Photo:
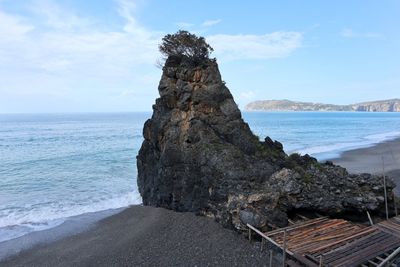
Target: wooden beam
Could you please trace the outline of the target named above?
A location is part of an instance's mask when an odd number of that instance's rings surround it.
[[[267,236],[256,228],[249,224],[247,224],[247,228],[248,227],[258,234],[263,238],[264,238],[268,241],[276,246],[281,249],[283,249],[279,244],[272,239]],[[293,255],[293,253],[291,251],[287,250],[286,251],[289,255]]]
[[[304,227],[315,224],[328,219],[325,217],[321,217],[323,218],[319,218],[307,221],[308,222],[302,222],[289,226],[275,230],[270,231],[264,234],[267,236],[271,236],[276,234],[281,233],[285,230],[284,229],[288,230],[292,230]]]

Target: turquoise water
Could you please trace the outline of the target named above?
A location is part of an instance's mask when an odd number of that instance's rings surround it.
[[[151,113],[115,113],[113,114],[68,114],[0,115],[0,242],[18,237],[34,231],[50,228],[61,224],[69,217],[85,213],[118,208],[141,202],[136,186],[136,155],[142,141],[142,127],[146,119],[150,117]],[[367,146],[400,136],[400,113],[330,113],[308,112],[266,112],[264,113],[243,113],[244,117],[254,132],[261,138],[269,136],[282,142],[287,152],[309,153],[321,160],[338,156],[342,151]]]
[[[253,113],[244,113],[244,118],[249,124],[254,133],[261,138],[268,136],[283,143],[285,151],[289,153],[298,152],[302,154],[309,154],[321,160],[339,157],[341,152],[357,148],[370,146],[384,141],[394,139],[400,136],[400,113],[344,112],[256,112]]]

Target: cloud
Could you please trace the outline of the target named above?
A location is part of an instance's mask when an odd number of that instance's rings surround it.
[[[379,39],[383,38],[383,35],[379,33],[371,32],[357,32],[350,28],[344,28],[340,33],[341,36],[347,38],[366,38],[375,39]]]
[[[84,77],[96,77],[103,78],[108,76],[119,75],[140,67],[144,64],[152,65],[158,56],[157,45],[162,35],[158,32],[151,31],[140,25],[132,14],[135,8],[134,1],[120,0],[117,7],[120,15],[125,21],[120,30],[101,30],[89,23],[87,19],[71,13],[48,1],[41,1],[39,5],[31,7],[47,24],[45,28],[35,27],[35,21],[23,20],[17,16],[0,12],[0,33],[2,37],[0,41],[0,52],[0,66],[25,71],[35,72],[46,71],[62,77],[66,75],[74,75]]]
[[[222,21],[221,19],[217,19],[215,20],[207,20],[202,23],[202,26],[207,27],[212,26],[218,24]]]
[[[71,12],[69,12],[52,2],[48,0],[42,0],[34,2],[36,3],[29,8],[33,13],[37,15],[39,19],[43,21],[45,25],[51,28],[65,31],[69,30],[86,28],[88,26],[93,23],[89,18],[83,17],[77,15]]]
[[[0,6],[0,77],[0,97],[4,101],[0,103],[0,111],[5,109],[4,104],[8,104],[8,110],[13,106],[23,109],[25,105],[21,105],[16,102],[9,103],[3,99],[18,99],[24,96],[26,103],[41,103],[45,100],[55,104],[63,100],[62,107],[68,110],[68,103],[78,103],[86,108],[85,103],[102,108],[111,100],[109,96],[121,96],[117,103],[126,103],[126,107],[120,106],[115,108],[129,110],[133,100],[128,95],[140,100],[137,109],[143,110],[150,106],[157,92],[148,89],[157,87],[160,71],[154,65],[159,56],[158,45],[164,33],[150,29],[142,25],[137,19],[138,6],[136,1],[115,0],[115,9],[119,17],[111,29],[97,18],[87,16],[48,0],[38,0],[30,3],[23,16],[4,11]],[[251,59],[266,59],[287,56],[301,45],[302,34],[294,32],[278,32],[264,35],[211,35],[206,38],[215,49],[217,58],[232,60]],[[36,104],[37,110],[44,111],[42,105]],[[71,106],[70,110],[78,109]],[[151,93],[153,97],[147,97]]]
[[[221,34],[208,36],[207,40],[211,45],[213,47],[218,58],[222,58],[227,60],[246,59],[265,59],[285,57],[287,56],[302,46],[302,42],[303,34],[299,32],[280,32],[282,31],[261,35],[231,35]]]
[[[31,13],[23,17],[0,10],[0,74],[2,78],[0,82],[0,95],[16,96],[20,93],[27,95],[48,96],[50,102],[55,90],[71,98],[80,98],[84,96],[90,99],[89,95],[96,95],[100,102],[101,94],[106,99],[107,95],[114,94],[122,88],[135,88],[136,91],[145,92],[151,87],[156,87],[157,79],[155,78],[152,84],[142,79],[146,74],[160,72],[153,66],[159,56],[157,49],[162,33],[150,30],[141,25],[135,18],[134,14],[136,6],[133,1],[119,0],[115,8],[123,21],[119,29],[110,30],[105,27],[98,27],[100,22],[93,21],[64,8],[49,1],[33,2],[30,9]],[[149,106],[153,100],[149,98]]]
[[[23,18],[22,18],[18,16],[10,15],[0,10],[0,43],[8,41],[17,41],[23,39],[27,33],[33,30],[35,28],[31,25],[28,25],[24,23]]]

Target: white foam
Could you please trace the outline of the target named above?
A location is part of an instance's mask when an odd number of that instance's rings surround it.
[[[304,155],[305,154],[313,155],[313,156],[326,153],[332,153],[336,152],[337,155],[345,151],[360,148],[368,147],[376,144],[395,139],[400,137],[400,132],[396,131],[391,131],[393,132],[389,132],[369,135],[364,137],[358,141],[354,142],[345,142],[332,144],[315,146],[298,149],[292,152],[297,152]]]
[[[302,154],[307,154],[312,155],[325,153],[329,152],[342,151],[348,150],[361,147],[366,146],[370,144],[369,142],[360,142],[356,143],[340,143],[329,145],[323,145],[310,147],[308,148],[300,149],[296,152],[298,152]]]
[[[366,136],[365,139],[373,141],[378,143],[381,142],[392,140],[396,139],[396,138],[400,137],[400,131],[391,131],[393,132],[388,132],[384,133],[374,134]]]
[[[132,192],[114,198],[100,201],[84,206],[77,205],[71,206],[65,206],[61,203],[59,207],[44,206],[21,213],[20,211],[11,211],[0,219],[0,242],[1,242],[19,237],[35,231],[39,231],[55,227],[63,223],[67,218],[83,214],[126,207],[137,204],[141,204],[141,199],[139,195]]]

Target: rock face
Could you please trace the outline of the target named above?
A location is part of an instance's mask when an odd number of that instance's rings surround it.
[[[400,112],[400,99],[393,99],[389,100],[386,100],[369,102],[365,102],[352,105],[352,109],[355,111],[379,112]]]
[[[338,105],[317,103],[305,102],[301,102],[286,100],[267,100],[255,101],[250,103],[245,106],[245,109],[251,111],[353,111],[376,112],[400,112],[400,99],[392,99],[388,100],[385,100],[369,102],[366,102],[348,105]]]
[[[329,215],[340,216],[348,214],[365,214],[365,209],[377,215],[383,212],[384,199],[381,178],[370,174],[354,175],[350,174],[344,169],[329,162],[321,164],[311,157],[294,154],[290,156],[286,155],[280,143],[267,137],[262,143],[251,131],[247,123],[242,120],[241,113],[221,77],[215,60],[207,60],[199,66],[191,66],[186,58],[169,57],[165,64],[158,90],[160,95],[153,107],[153,116],[144,124],[144,141],[137,157],[138,177],[138,186],[144,205],[158,206],[179,211],[192,211],[214,218],[225,226],[244,230],[246,222],[265,230],[270,225],[283,226],[287,224],[288,215],[299,210],[310,210]],[[389,197],[394,185],[388,180]]]

